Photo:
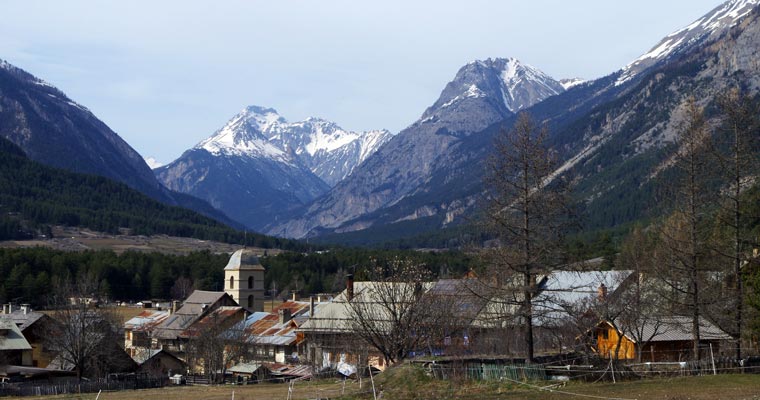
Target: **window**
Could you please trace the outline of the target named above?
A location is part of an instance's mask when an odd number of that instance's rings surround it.
[[[229,287],[230,289],[234,289],[234,277],[232,276],[230,276],[229,283]]]
[[[253,308],[254,299],[253,295],[249,295],[248,298],[247,303],[248,305],[246,306],[250,309]]]
[[[254,280],[253,276],[250,276],[248,279],[248,289],[253,289]]]

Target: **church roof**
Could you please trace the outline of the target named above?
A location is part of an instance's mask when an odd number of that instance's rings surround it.
[[[257,255],[252,250],[246,249],[240,249],[233,253],[228,263],[223,270],[259,270],[263,271],[264,267],[260,263]]]

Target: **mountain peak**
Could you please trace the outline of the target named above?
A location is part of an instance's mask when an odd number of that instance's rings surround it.
[[[444,118],[441,114],[451,114],[453,109],[475,107],[480,109],[483,104],[490,110],[503,117],[517,112],[549,97],[563,92],[565,89],[560,83],[538,69],[514,58],[491,58],[471,61],[460,69],[452,81],[446,86],[438,100],[422,115],[422,122],[431,121]],[[473,102],[482,104],[476,107]]]

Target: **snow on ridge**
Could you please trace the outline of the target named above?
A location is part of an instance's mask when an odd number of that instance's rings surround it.
[[[372,143],[373,138],[364,138],[376,131],[362,132],[346,131],[335,123],[316,117],[310,117],[302,121],[289,122],[277,113],[274,109],[255,106],[250,106],[245,108],[212,135],[196,145],[196,149],[203,149],[216,156],[223,155],[262,157],[292,165],[297,165],[296,159],[302,157],[320,157],[339,152],[351,152],[348,146],[356,142],[358,146],[352,147],[362,152],[371,152],[377,148],[365,149],[365,142]]]
[[[614,85],[618,86],[632,79],[639,71],[637,67],[645,68],[654,63],[669,56],[676,51],[718,31],[732,27],[752,11],[754,7],[760,4],[760,0],[732,0],[722,4],[697,20],[683,28],[676,30],[664,38],[650,50],[622,68],[621,74]]]
[[[563,79],[559,81],[560,85],[566,90],[568,90],[573,87],[583,84],[583,83],[588,82],[587,81],[581,78],[566,78],[568,79]]]

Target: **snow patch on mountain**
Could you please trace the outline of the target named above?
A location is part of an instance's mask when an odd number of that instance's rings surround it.
[[[582,84],[586,82],[588,82],[587,81],[581,78],[567,78],[565,79],[561,79],[559,82],[565,90],[569,90],[571,88]]]
[[[154,169],[160,168],[161,166],[165,165],[165,164],[155,159],[154,157],[149,156],[144,158],[144,160],[149,167],[149,168]]]
[[[621,73],[614,85],[618,86],[632,79],[638,73],[661,60],[700,41],[714,34],[720,33],[733,26],[751,12],[753,8],[760,4],[760,0],[731,0],[722,4],[704,16],[685,27],[675,31],[664,38],[649,51],[622,68]]]

